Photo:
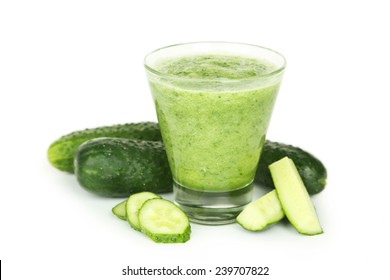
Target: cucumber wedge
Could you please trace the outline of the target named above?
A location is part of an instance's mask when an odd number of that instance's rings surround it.
[[[301,178],[293,161],[289,157],[285,157],[273,163],[269,167],[279,200],[287,218],[299,233],[307,235],[314,235],[323,233],[317,214],[306,188]]]
[[[151,192],[140,192],[129,196],[129,197],[126,204],[126,211],[127,219],[131,227],[132,227],[137,230],[141,230],[140,226],[139,225],[138,214],[141,207],[147,200],[154,198],[159,198],[161,197]]]
[[[180,208],[170,201],[161,198],[149,199],[144,203],[139,211],[138,217],[141,231],[157,243],[183,243],[189,240],[190,238],[191,229],[188,217]]]
[[[127,220],[126,207],[127,200],[126,200],[122,202],[113,207],[112,210],[113,214],[119,218],[123,220]]]
[[[267,228],[271,225],[278,222],[285,216],[281,205],[278,198],[276,191],[273,190],[256,200],[248,204],[244,209],[237,217],[237,221],[244,229],[252,231],[259,231],[263,230]]]

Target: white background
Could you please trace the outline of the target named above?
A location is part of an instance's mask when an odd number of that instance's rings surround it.
[[[246,1],[199,0],[195,1],[126,1],[122,0],[12,1],[2,0],[0,4],[0,193],[0,255],[3,279],[152,279],[147,277],[121,276],[123,268],[145,266],[149,268],[173,267],[214,269],[218,266],[266,266],[270,268],[269,276],[246,276],[238,279],[388,279],[389,239],[389,132],[389,86],[390,44],[388,40],[390,21],[386,1]],[[73,175],[62,173],[49,165],[45,154],[49,144],[62,135],[78,129],[119,123],[156,120],[152,101],[146,81],[143,66],[143,55],[159,47],[176,43],[205,40],[237,41],[270,47],[284,54],[288,64],[269,130],[268,139],[297,145],[313,153],[327,165],[329,176],[326,191],[313,197],[325,234],[311,237],[300,235],[287,223],[277,224],[265,232],[253,233],[245,231],[236,224],[212,227],[193,224],[191,240],[184,244],[156,244],[112,215],[111,208],[122,200],[96,197],[79,187]],[[235,279],[210,274],[189,279]]]

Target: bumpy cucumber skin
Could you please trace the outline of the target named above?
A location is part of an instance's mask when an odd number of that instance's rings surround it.
[[[165,150],[162,142],[152,141],[146,141],[116,138],[97,138],[86,142],[80,145],[75,157],[75,174],[80,185],[87,190],[99,195],[109,197],[127,197],[132,194],[143,191],[148,191],[156,193],[160,193],[171,192],[173,182]]]
[[[160,234],[154,234],[144,229],[142,229],[142,232],[147,236],[157,243],[184,243],[190,240],[191,230],[189,225],[185,230],[183,234],[178,234],[174,236],[170,235]]]
[[[326,184],[327,174],[327,170],[321,161],[311,154],[297,147],[267,140],[266,140],[263,148],[255,178],[255,183],[272,188],[274,188],[274,184],[268,166],[273,163],[287,156],[293,160],[302,179],[309,194],[312,195],[319,193],[324,190]]]
[[[101,137],[114,137],[141,140],[158,141],[162,141],[160,130],[158,124],[153,122],[142,122],[138,123],[131,123],[100,127],[76,131],[61,137],[50,145],[48,152],[48,158],[50,163],[59,170],[74,173],[74,164],[73,166],[74,156],[78,147],[85,141]]]
[[[191,230],[191,228],[189,224],[188,227],[184,230],[182,234],[174,234],[176,235],[168,234],[159,234],[153,233],[142,227],[141,228],[141,232],[143,233],[155,242],[158,243],[184,243],[190,240]]]

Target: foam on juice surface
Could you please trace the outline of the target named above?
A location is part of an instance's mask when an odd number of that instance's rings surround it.
[[[200,55],[198,56],[187,56],[161,61],[156,68],[161,73],[192,79],[243,79],[263,76],[272,72],[277,68],[267,61],[262,61],[252,58],[246,58],[238,56],[222,55]]]

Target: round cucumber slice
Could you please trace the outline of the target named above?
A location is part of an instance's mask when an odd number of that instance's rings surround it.
[[[152,239],[154,241],[160,243],[184,243],[190,239],[191,228],[188,216],[177,206],[173,203],[167,200],[159,198],[155,198],[146,201],[142,206],[138,214],[139,224],[142,232]]]
[[[157,198],[161,197],[151,192],[140,192],[129,196],[129,197],[126,204],[126,209],[127,219],[129,223],[134,229],[139,230],[140,230],[140,228],[138,216],[139,211],[142,205],[148,200],[153,198]]]

